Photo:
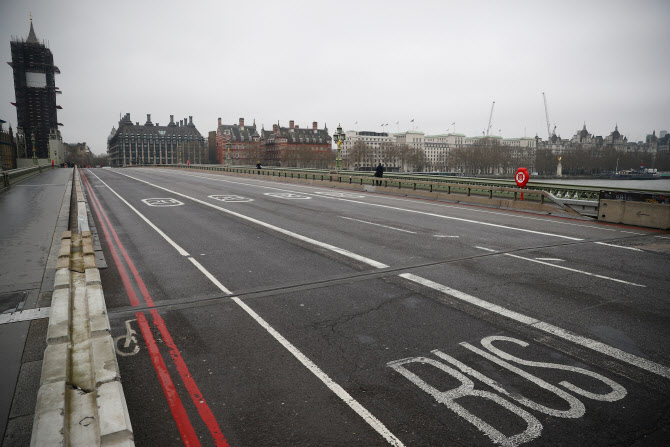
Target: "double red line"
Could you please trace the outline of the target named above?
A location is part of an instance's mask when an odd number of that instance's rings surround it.
[[[185,446],[199,446],[200,442],[170,375],[153,335],[145,314],[138,311],[135,315],[151,359],[174,419]],[[112,241],[112,237],[123,257],[147,306],[154,307],[154,302],[146,286],[124,247],[108,217],[101,205],[85,174],[81,172],[83,181],[101,227],[130,302],[133,307],[139,306],[140,302],[133,287],[129,276]],[[152,322],[159,332],[169,351],[170,355],[189,394],[202,420],[208,428],[216,446],[225,447],[229,446],[211,410],[203,397],[162,318],[156,309],[151,309]]]

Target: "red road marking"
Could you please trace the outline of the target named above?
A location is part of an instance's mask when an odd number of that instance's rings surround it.
[[[148,350],[167,399],[185,445],[200,445],[194,430],[181,402],[161,356],[143,313],[137,311],[138,321]],[[215,418],[193,378],[162,318],[156,309],[152,309],[153,323],[159,330],[170,351],[171,356],[201,418],[208,428],[215,442],[218,447],[230,447]],[[153,307],[154,303],[143,281],[118,236],[106,213],[99,202],[87,178],[82,171],[82,176],[93,202],[99,220],[102,224],[107,243],[113,253],[113,257],[119,269],[126,291],[130,290],[137,304],[130,304],[136,307],[139,303],[131,286],[127,274],[110,242],[109,234],[105,224],[100,217],[100,212],[102,214],[137,283],[148,306]],[[127,281],[123,281],[124,275]],[[193,432],[193,440],[190,432]]]
[[[200,442],[190,421],[176,389],[154,339],[145,316],[142,312],[136,312],[137,321],[146,344],[149,354],[166,397],[174,419],[178,428],[185,446],[201,446]]]

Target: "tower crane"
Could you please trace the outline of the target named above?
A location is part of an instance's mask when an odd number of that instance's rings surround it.
[[[486,136],[488,137],[489,135],[492,123],[492,119],[495,103],[495,101],[493,101],[490,113],[489,121],[488,122],[488,126],[486,132]]]
[[[548,140],[552,139],[551,138],[550,127],[550,123],[549,119],[547,102],[545,93],[543,91],[542,95],[543,95],[545,111],[547,127],[548,136]]]

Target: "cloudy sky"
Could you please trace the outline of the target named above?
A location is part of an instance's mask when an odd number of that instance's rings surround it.
[[[571,136],[585,124],[596,135],[608,135],[618,122],[620,132],[637,142],[653,130],[670,129],[670,1],[634,1],[365,1],[148,1],[0,0],[0,60],[11,61],[10,38],[28,36],[30,11],[38,38],[46,40],[62,73],[55,78],[63,93],[59,96],[61,129],[65,142],[86,141],[94,153],[106,152],[106,138],[122,113],[130,112],[132,120],[144,123],[149,112],[154,123],[167,124],[171,113],[177,119],[191,116],[202,135],[215,128],[218,117],[231,124],[240,117],[268,128],[278,121],[285,127],[292,118],[300,127],[326,123],[331,133],[340,122],[345,129],[374,130],[402,131],[414,128],[432,134],[454,131],[479,136],[487,126],[492,101],[496,101],[491,132],[508,137],[547,135],[542,91],[547,94],[550,123],[564,139]],[[5,63],[0,71],[0,118],[16,126],[12,70]]]

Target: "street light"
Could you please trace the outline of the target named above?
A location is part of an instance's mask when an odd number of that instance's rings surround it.
[[[337,149],[336,168],[338,171],[342,169],[341,146],[345,139],[345,135],[340,124],[337,129],[337,133],[334,134],[333,137],[334,140],[337,145]]]
[[[227,151],[226,160],[226,166],[229,167],[231,166],[231,159],[230,152],[231,144],[232,143],[228,142],[226,144]]]

